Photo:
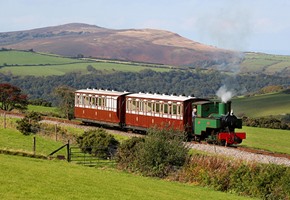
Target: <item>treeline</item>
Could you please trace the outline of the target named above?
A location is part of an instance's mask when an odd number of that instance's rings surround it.
[[[247,126],[263,128],[280,129],[286,130],[290,130],[290,114],[286,114],[282,119],[279,119],[275,117],[265,117],[257,118],[243,117],[243,125]]]
[[[189,96],[193,94],[198,97],[204,97],[209,98],[214,97],[217,90],[223,85],[227,85],[229,89],[235,90],[236,95],[247,94],[255,92],[268,85],[280,85],[285,87],[290,85],[290,79],[266,75],[250,76],[231,76],[221,73],[218,71],[207,71],[209,72],[198,71],[194,72],[189,70],[164,72],[158,72],[150,70],[144,70],[138,73],[128,72],[121,72],[109,73],[95,70],[97,71],[91,71],[87,74],[75,73],[71,73],[61,76],[50,76],[44,77],[26,76],[22,77],[18,76],[5,75],[0,73],[0,82],[5,82],[20,87],[24,93],[28,94],[30,99],[43,99],[54,104],[55,106],[56,101],[52,94],[53,89],[59,86],[64,85],[77,89],[90,88],[94,88],[113,89],[118,91],[145,92],[172,94]]]

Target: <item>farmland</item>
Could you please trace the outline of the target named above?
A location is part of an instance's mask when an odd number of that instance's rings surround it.
[[[111,73],[116,71],[129,72],[138,72],[145,69],[151,69],[160,72],[165,72],[169,71],[173,68],[172,66],[153,64],[123,61],[86,58],[81,59],[62,57],[57,55],[44,53],[38,53],[30,51],[20,51],[14,50],[12,51],[0,51],[0,73],[22,76],[30,75],[35,76],[46,76],[55,75],[60,76],[72,72],[79,72],[84,74],[89,73],[87,69],[88,66],[92,66],[95,70],[99,70],[107,73]],[[262,73],[270,75],[278,75],[285,76],[290,75],[290,56],[283,56],[266,54],[256,53],[245,53],[244,61],[239,66],[241,74],[260,74]],[[182,69],[180,66],[175,69]]]
[[[252,96],[248,97],[236,98],[232,100],[232,105],[235,113],[238,115],[244,114],[245,115],[253,118],[256,117],[272,116],[289,114],[290,112],[290,94],[285,92],[278,92],[280,93],[276,93],[260,95]]]
[[[246,53],[245,56],[244,60],[241,64],[240,66],[242,74],[243,73],[257,73],[255,74],[263,73],[271,75],[275,74],[285,76],[290,75],[290,56],[274,55],[258,53]]]
[[[87,67],[92,66],[95,70],[99,70],[107,73],[111,73],[115,71],[134,72],[138,72],[145,69],[152,69],[156,71],[169,71],[170,69],[166,67],[162,68],[158,67],[157,69],[154,65],[150,66],[144,64],[138,63],[111,61],[92,59],[79,59],[67,58],[54,55],[38,53],[22,51],[0,51],[0,73],[17,75],[18,76],[48,76],[55,75],[60,76],[72,72],[79,72],[83,74],[88,73]]]

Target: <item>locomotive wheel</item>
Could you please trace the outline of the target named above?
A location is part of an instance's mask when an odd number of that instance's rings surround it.
[[[196,141],[200,143],[201,139],[200,136],[195,135],[194,137],[194,141]]]
[[[226,146],[227,143],[226,140],[220,140],[219,143],[220,146]]]

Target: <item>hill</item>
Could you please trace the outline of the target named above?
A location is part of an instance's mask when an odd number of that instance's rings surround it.
[[[208,67],[207,66],[232,63],[240,60],[236,52],[220,49],[202,44],[185,38],[177,34],[165,30],[147,29],[134,29],[114,30],[86,24],[73,23],[64,25],[23,31],[9,32],[0,33],[0,48],[26,49],[24,50],[32,49],[39,52],[45,52],[57,54],[65,56],[79,56],[132,61],[166,64],[176,66]]]
[[[261,117],[270,116],[290,114],[290,95],[288,91],[287,93],[287,90],[281,92],[269,94],[260,95],[252,96],[248,97],[236,98],[232,100],[232,105],[234,109],[234,111],[237,115],[241,115],[241,114],[252,117]]]
[[[243,60],[240,64],[240,73],[247,74],[253,74],[251,75],[259,74],[263,74],[281,76],[290,76],[290,56],[280,55],[275,55],[260,53],[247,52],[247,53],[243,54],[245,55]]]

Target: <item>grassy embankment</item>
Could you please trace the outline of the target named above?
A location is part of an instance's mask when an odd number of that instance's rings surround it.
[[[0,61],[1,59],[0,67],[1,65],[0,72],[6,74],[10,73],[14,75],[24,76],[28,75],[37,76],[64,75],[65,73],[74,72],[89,73],[86,67],[90,65],[97,70],[103,71],[104,73],[108,73],[116,71],[123,71],[138,72],[145,69],[151,69],[157,71],[167,71],[172,69],[166,68],[157,68],[152,65],[152,67],[141,63],[120,62],[116,61],[95,60],[77,59],[66,58],[55,55],[42,54],[38,53],[31,52],[17,51],[0,51]]]
[[[241,64],[241,72],[244,73],[254,73],[258,74],[263,73],[271,75],[275,74],[280,75],[290,75],[290,67],[289,69],[290,63],[290,56],[279,55],[275,55],[259,53],[247,53],[246,52],[244,61]]]
[[[249,117],[254,118],[256,117],[275,116],[287,114],[290,114],[290,94],[279,92],[280,93],[267,94],[248,97],[236,98],[232,100],[232,106],[234,110],[235,114],[239,115],[243,114]]]
[[[137,199],[231,199],[247,199],[249,198],[214,191],[210,189],[184,184],[142,177],[122,172],[109,168],[102,169],[100,168],[89,168],[61,161],[45,160],[35,159],[26,157],[6,155],[0,154],[0,174],[1,178],[0,199]],[[6,129],[0,128],[0,149],[9,149],[16,152],[19,151],[32,152],[33,140],[33,136],[25,136],[14,129],[8,128]],[[37,144],[36,153],[46,155],[62,145],[60,142],[56,142],[48,138],[37,136]]]
[[[18,131],[12,128],[7,128],[5,129],[1,127],[0,130],[0,149],[9,150],[15,152],[24,152],[32,154],[33,152],[33,139],[34,135],[25,136]],[[54,141],[50,139],[42,137],[38,135],[35,135],[36,139],[36,154],[40,155],[44,155],[46,156],[63,145],[64,144],[59,141]],[[66,155],[66,149],[62,149],[58,154]]]
[[[232,99],[232,106],[236,115],[243,114],[251,118],[273,116],[280,116],[284,114],[290,114],[290,94],[281,92],[277,93],[238,98]],[[282,130],[261,128],[247,127],[243,127],[243,131],[247,132],[247,139],[243,141],[242,145],[259,149],[269,150],[270,151],[290,154],[290,130]]]
[[[20,157],[16,156],[0,155],[0,185],[0,198],[8,200],[11,199],[119,199],[172,199],[220,199],[224,200],[229,199],[250,199],[234,195],[215,191],[205,188],[175,182],[171,182],[138,176],[113,170],[90,168],[72,164],[61,161],[51,161]]]
[[[264,128],[246,127],[244,126],[242,130],[236,130],[239,131],[245,131],[247,135],[247,138],[243,141],[241,145],[243,146],[270,151],[273,152],[284,153],[290,155],[290,130],[286,130],[268,129]]]

